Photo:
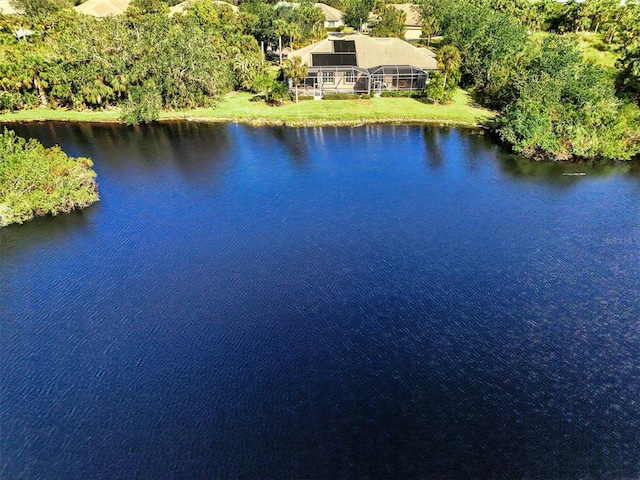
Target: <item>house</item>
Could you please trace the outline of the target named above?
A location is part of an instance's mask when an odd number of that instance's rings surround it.
[[[18,13],[13,7],[10,3],[10,0],[0,0],[0,14],[6,14],[4,15],[12,14],[16,14]]]
[[[314,3],[315,7],[321,10],[325,17],[324,28],[337,28],[344,25],[343,19],[344,13],[336,8],[330,6],[323,3]]]
[[[80,13],[91,15],[97,17],[103,17],[120,15],[126,11],[129,5],[131,0],[87,0],[87,1],[73,8]]]
[[[438,66],[434,53],[426,49],[419,49],[400,39],[394,38],[372,38],[368,36],[355,34],[342,37],[331,37],[290,53],[289,58],[299,56],[309,68],[307,77],[292,88],[297,89],[299,94],[320,97],[327,93],[338,93],[375,94],[387,90],[409,90],[422,91],[429,79],[430,72],[437,70]]]
[[[344,13],[337,9],[323,3],[314,3],[313,6],[321,10],[325,18],[324,24],[324,28],[337,28],[344,25],[343,19]],[[274,5],[274,8],[283,7],[289,7],[296,8],[300,6],[300,3],[280,1]]]
[[[389,4],[389,6],[397,9],[405,13],[406,17],[405,24],[405,40],[411,41],[420,39],[422,34],[422,18],[415,4],[404,3],[406,4]]]

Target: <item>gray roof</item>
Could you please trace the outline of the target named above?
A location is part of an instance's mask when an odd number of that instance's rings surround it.
[[[326,21],[335,22],[342,20],[343,16],[343,12],[335,8],[323,3],[314,3],[313,6],[320,9],[325,17]],[[274,5],[274,8],[283,7],[289,7],[296,8],[300,6],[300,3],[296,2],[290,2],[283,0],[281,0]]]
[[[390,4],[387,6],[393,7],[405,13],[406,14],[405,27],[418,27],[422,26],[422,18],[417,6],[418,5],[405,3],[403,4]]]
[[[411,65],[419,68],[433,70],[438,68],[435,54],[427,49],[419,49],[399,38],[374,38],[364,35],[349,35],[341,38],[341,40],[351,40],[355,42],[357,66],[364,68],[371,68],[382,65]],[[312,53],[334,53],[333,41],[338,39],[328,38],[290,53],[289,58],[299,56],[305,64],[312,66]]]

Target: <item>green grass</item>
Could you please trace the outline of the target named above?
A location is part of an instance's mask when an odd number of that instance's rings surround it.
[[[493,117],[494,112],[471,105],[469,95],[460,89],[455,95],[454,102],[448,105],[434,105],[410,98],[377,98],[362,100],[326,100],[320,101],[306,100],[299,103],[289,102],[280,107],[270,106],[261,101],[252,101],[254,95],[247,93],[232,93],[226,96],[224,101],[215,108],[203,108],[180,112],[165,112],[161,114],[161,120],[186,119],[190,120],[260,124],[283,124],[295,126],[316,125],[351,125],[365,123],[429,123],[476,127],[484,121]],[[86,111],[80,112],[64,110],[39,109],[0,114],[0,122],[54,120],[66,121],[107,122],[119,122],[119,110],[113,110],[98,112]]]
[[[61,121],[108,122],[119,122],[120,112],[118,109],[103,111],[80,111],[57,109],[38,108],[36,109],[24,110],[8,113],[0,114],[0,122],[38,121],[53,120]]]
[[[611,51],[609,46],[604,42],[601,35],[588,32],[575,34],[578,41],[578,48],[582,51],[584,58],[593,62],[606,68],[614,69],[616,60],[619,59],[617,55]]]
[[[326,100],[320,101],[306,100],[299,103],[289,102],[280,107],[270,106],[261,101],[251,101],[253,95],[246,93],[236,93],[227,96],[224,102],[214,109],[198,109],[185,112],[167,112],[162,118],[181,118],[248,123],[267,124],[275,123],[293,125],[317,125],[326,124],[330,125],[391,122],[398,123],[432,123],[467,126],[476,126],[495,115],[491,111],[473,106],[466,92],[459,90],[456,94],[453,103],[448,105],[432,105],[410,98],[377,98],[358,100]]]

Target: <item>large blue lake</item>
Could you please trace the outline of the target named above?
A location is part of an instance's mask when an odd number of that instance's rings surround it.
[[[44,123],[14,126],[18,133],[95,160],[102,200],[84,211],[2,229],[0,364],[1,479],[294,479],[635,479],[640,477],[640,173],[636,167],[537,164],[506,154],[488,139],[462,130],[407,126],[298,129],[177,123],[135,128],[110,125]]]

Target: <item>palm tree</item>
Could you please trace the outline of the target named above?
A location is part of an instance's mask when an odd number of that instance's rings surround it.
[[[275,34],[278,36],[279,46],[279,65],[282,66],[282,36],[287,35],[289,31],[290,27],[289,28],[289,23],[282,19],[274,20],[273,26],[274,25]]]
[[[299,82],[307,76],[308,72],[308,66],[302,63],[302,58],[297,56],[290,59],[286,60],[283,67],[283,71],[284,77],[291,80],[295,87],[295,93],[296,103],[298,103],[298,90],[297,86]]]
[[[461,64],[462,59],[460,51],[456,47],[452,45],[445,45],[440,51],[440,60],[438,65],[444,74],[444,83],[443,87],[446,88],[447,76],[451,73],[457,72]]]
[[[430,16],[423,19],[422,30],[422,37],[426,36],[428,43],[428,47],[430,47],[430,41],[433,36],[440,30],[440,26],[437,20],[434,17]]]

